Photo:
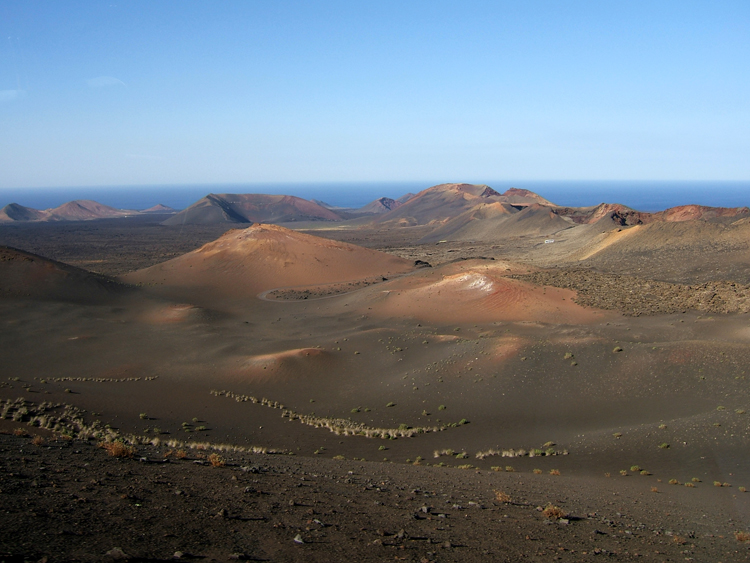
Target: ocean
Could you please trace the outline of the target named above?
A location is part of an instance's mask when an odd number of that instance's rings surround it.
[[[360,207],[380,197],[391,197],[395,199],[409,192],[416,193],[440,182],[408,182],[266,183],[133,186],[0,189],[0,208],[10,202],[38,209],[47,209],[75,199],[91,199],[106,205],[124,209],[145,209],[160,203],[178,209],[184,209],[208,193],[251,193],[284,194],[323,201],[331,205],[352,208]],[[513,180],[489,181],[480,180],[474,182],[486,184],[501,193],[511,187],[530,190],[559,205],[570,206],[589,206],[601,203],[620,203],[638,210],[653,212],[680,205],[691,204],[726,207],[750,206],[750,181],[539,181]]]

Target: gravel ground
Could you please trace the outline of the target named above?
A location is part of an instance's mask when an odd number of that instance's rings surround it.
[[[675,495],[640,493],[628,488],[628,480],[590,480],[567,477],[304,458],[285,455],[222,454],[212,466],[208,451],[171,452],[150,446],[141,448],[131,457],[113,457],[92,443],[52,440],[34,444],[33,437],[0,434],[0,561],[163,561],[176,559],[218,561],[546,561],[750,561],[748,546],[736,540],[728,507],[683,505]],[[547,517],[543,510],[550,503],[567,515],[562,519]],[[705,528],[707,514],[716,530]]]

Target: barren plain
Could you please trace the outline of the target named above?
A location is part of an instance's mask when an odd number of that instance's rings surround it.
[[[737,217],[630,225],[548,223],[558,231],[474,240],[426,240],[435,227],[419,215],[409,224],[327,222],[275,225],[162,225],[156,216],[82,222],[1,226],[0,272],[2,460],[0,561],[170,560],[175,559],[294,561],[588,561],[742,561],[750,559],[746,535],[750,522],[749,393],[750,357],[748,223]]]

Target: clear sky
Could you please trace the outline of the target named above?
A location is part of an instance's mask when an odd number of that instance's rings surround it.
[[[19,1],[0,1],[0,187],[308,181],[486,181],[490,179],[607,179],[750,180],[750,1],[517,1],[508,2],[310,1]]]

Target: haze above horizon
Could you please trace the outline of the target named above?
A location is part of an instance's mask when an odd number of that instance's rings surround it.
[[[738,0],[715,4],[671,1],[618,4],[567,2],[376,3],[226,2],[220,5],[176,2],[5,4],[0,7],[0,189],[38,187],[281,182],[420,181],[426,178],[482,182],[486,178],[581,180],[750,180],[750,71],[750,4]]]

